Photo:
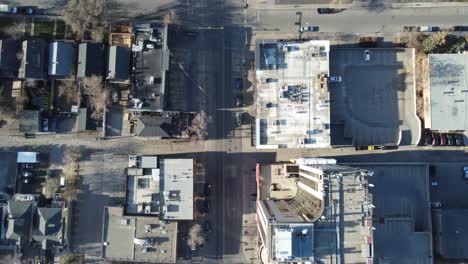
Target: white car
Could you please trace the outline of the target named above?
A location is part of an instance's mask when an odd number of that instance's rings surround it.
[[[330,76],[329,78],[329,82],[340,82],[342,81],[342,77],[340,76]]]
[[[366,62],[370,61],[370,51],[369,50],[365,50],[364,53],[364,59]]]
[[[319,31],[319,27],[317,26],[302,26],[300,30],[302,32],[314,32]]]
[[[433,30],[434,29],[430,26],[421,26],[418,31],[421,32],[432,32]]]

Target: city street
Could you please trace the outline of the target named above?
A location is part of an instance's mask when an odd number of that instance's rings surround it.
[[[184,153],[198,155],[204,164],[206,174],[204,181],[212,185],[210,212],[207,217],[212,224],[212,231],[204,248],[192,254],[202,263],[250,263],[243,253],[242,229],[246,200],[253,200],[251,193],[244,193],[244,183],[253,181],[255,175],[253,171],[257,162],[285,161],[301,157],[326,157],[337,158],[339,162],[359,163],[384,162],[457,162],[457,168],[468,162],[465,149],[447,147],[436,150],[424,147],[407,146],[398,150],[356,151],[352,148],[328,149],[279,149],[275,151],[257,151],[251,144],[250,125],[247,119],[243,119],[243,125],[237,125],[236,113],[250,110],[246,79],[249,59],[254,38],[295,38],[301,25],[319,26],[320,32],[303,34],[304,38],[326,37],[343,38],[350,35],[395,36],[402,32],[404,26],[439,26],[443,28],[467,23],[468,7],[444,7],[443,11],[438,7],[370,9],[359,2],[340,14],[318,15],[315,7],[290,7],[282,9],[272,6],[257,6],[253,0],[247,9],[243,0],[232,0],[114,0],[109,2],[109,20],[153,22],[159,21],[168,10],[176,10],[183,27],[177,34],[184,34],[184,30],[192,30],[197,36],[185,43],[176,43],[175,57],[171,62],[184,77],[183,84],[187,89],[183,95],[186,102],[179,103],[191,111],[205,110],[208,117],[208,140],[200,142],[174,142],[167,140],[143,140],[132,138],[118,138],[100,141],[96,141],[96,134],[85,134],[41,135],[32,140],[10,135],[12,131],[0,131],[0,149],[5,150],[28,150],[47,151],[57,149],[61,146],[80,146],[85,152],[82,163],[82,194],[76,205],[72,243],[72,248],[87,255],[87,260],[91,262],[100,256],[101,208],[107,204],[119,204],[121,200],[112,198],[121,196],[125,186],[123,171],[126,155],[131,154],[154,155]],[[53,15],[57,13],[64,1],[44,0],[39,5]],[[236,78],[244,78],[244,92],[237,91],[235,85]],[[242,92],[245,106],[237,106],[236,99]],[[19,0],[10,2],[30,5],[37,1]],[[181,49],[186,56],[177,57]]]

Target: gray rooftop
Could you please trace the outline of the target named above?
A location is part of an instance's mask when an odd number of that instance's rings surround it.
[[[468,209],[449,209],[445,210],[443,209],[434,211],[434,218],[433,227],[436,231],[434,241],[434,247],[437,253],[439,253],[442,257],[450,259],[468,259],[468,249],[466,245],[468,245]]]
[[[8,40],[0,40],[0,76],[5,77],[10,77],[17,76],[19,66],[19,62],[17,54],[20,49],[20,42],[16,40],[6,39]]]
[[[103,242],[102,251],[102,258],[107,259],[121,261],[135,261],[155,263],[175,263],[176,259],[177,239],[177,222],[172,222],[166,223],[155,217],[123,216],[123,208],[117,207],[105,207],[104,212],[102,242]]]
[[[23,53],[21,62],[18,74],[18,78],[23,79],[45,79],[47,76],[47,63],[49,59],[48,56],[48,47],[46,41],[42,39],[32,39],[23,41],[22,45],[22,49]]]
[[[28,201],[22,201],[10,200],[7,207],[8,213],[8,225],[6,234],[6,238],[8,239],[26,242],[30,240],[30,237],[32,229],[32,222],[33,206],[32,202]]]
[[[49,58],[48,71],[49,75],[56,76],[60,76],[67,77],[74,74],[75,70],[75,48],[73,42],[54,42],[49,44]]]
[[[158,116],[140,116],[137,121],[135,132],[136,135],[140,137],[157,137],[166,138],[172,136],[172,117]]]
[[[39,111],[35,110],[24,110],[20,112],[19,123],[19,131],[22,132],[38,132],[40,129],[40,115]]]
[[[160,161],[160,167],[161,175],[163,175],[163,179],[161,186],[162,194],[164,195],[162,203],[163,209],[162,214],[165,220],[193,220],[193,181],[194,169],[193,171],[194,159],[161,158]]]
[[[112,46],[108,48],[107,69],[107,79],[118,81],[127,81],[130,76],[130,61],[131,51],[129,48],[117,46]]]
[[[38,208],[37,213],[38,220],[37,221],[38,225],[37,229],[33,234],[33,239],[38,242],[40,242],[43,250],[49,249],[53,246],[62,246],[64,234],[62,208]]]
[[[144,109],[159,110],[164,109],[164,101],[166,77],[166,72],[169,68],[169,50],[167,46],[167,25],[160,27],[152,27],[137,29],[135,36],[135,44],[133,48],[134,53],[133,62],[135,82],[133,89],[133,97],[142,100]]]
[[[101,76],[104,71],[104,61],[103,57],[105,54],[104,49],[104,45],[101,43],[79,43],[78,59],[77,76],[79,78],[87,77],[91,77],[92,75],[96,75]]]
[[[468,118],[467,114],[468,102],[468,54],[429,54],[430,76],[430,119],[427,126],[433,130],[449,131],[452,130],[468,130]]]
[[[259,40],[256,44],[256,110],[257,114],[256,123],[256,148],[276,148],[280,147],[295,148],[321,148],[330,146],[330,118],[329,95],[327,77],[329,73],[329,41],[322,40],[304,41],[293,41]]]

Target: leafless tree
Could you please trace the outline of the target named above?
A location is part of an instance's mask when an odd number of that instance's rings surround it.
[[[49,178],[45,181],[43,186],[44,188],[44,196],[48,199],[52,198],[53,194],[57,192],[58,191],[60,187],[60,183],[59,178],[55,177],[51,178]]]
[[[192,119],[190,127],[188,129],[192,140],[205,140],[208,134],[207,127],[207,117],[205,112],[203,110],[199,113]]]
[[[62,198],[69,201],[74,201],[78,199],[78,196],[80,192],[79,188],[75,185],[76,186],[67,186],[67,187],[62,193]]]
[[[23,22],[16,22],[11,25],[7,27],[6,28],[4,33],[5,33],[14,39],[19,39],[23,37],[25,33],[25,23]]]
[[[102,86],[102,77],[94,75],[83,79],[84,88],[87,93],[90,97],[91,103],[93,108],[93,112],[91,115],[92,118],[98,119],[102,118],[105,107],[108,101],[109,95],[109,91]]]
[[[203,233],[202,228],[200,224],[195,224],[190,228],[187,239],[187,244],[191,249],[195,249],[195,248],[204,244],[205,240]]]
[[[73,253],[69,253],[60,257],[60,259],[59,264],[81,264],[83,260],[83,256],[78,254]]]
[[[87,32],[93,33],[92,32],[99,27],[104,27],[105,4],[105,0],[69,0],[63,12],[63,19],[67,25],[69,25],[72,30],[76,35],[77,39],[82,39]]]
[[[175,10],[171,9],[170,11],[163,16],[163,23],[166,24],[177,24],[181,21],[179,21],[179,17],[176,12]]]
[[[71,80],[61,80],[58,86],[58,94],[57,94],[60,99],[61,100],[58,100],[60,105],[59,108],[67,108],[67,111],[69,111],[70,105],[74,105],[78,104],[79,96],[79,91],[78,86],[74,80],[70,79]]]
[[[66,188],[71,188],[77,185],[79,180],[79,161],[81,157],[81,153],[79,149],[76,147],[70,147],[65,150],[63,159],[64,163],[64,165],[62,169],[63,175],[65,178],[67,182],[68,187]]]

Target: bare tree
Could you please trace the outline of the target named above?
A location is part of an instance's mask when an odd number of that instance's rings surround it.
[[[19,39],[23,37],[25,33],[25,23],[23,22],[16,22],[11,25],[7,27],[6,28],[4,32],[4,33],[8,35],[12,38],[15,39]]]
[[[199,224],[195,224],[190,228],[187,239],[187,244],[191,249],[195,249],[199,246],[203,245],[205,241],[205,240],[201,225]]]
[[[79,103],[79,91],[77,83],[73,80],[71,79],[69,80],[61,80],[59,83],[58,88],[58,92],[57,94],[60,99],[59,101],[58,99],[59,107],[59,108],[63,108],[67,110],[65,111],[70,111],[70,105],[75,105]]]
[[[80,192],[79,188],[76,186],[69,186],[63,191],[62,196],[62,198],[69,201],[74,201],[78,199],[78,196]]]
[[[60,257],[60,259],[59,264],[81,264],[83,260],[83,256],[78,254],[72,253],[68,253]]]
[[[60,186],[59,178],[55,177],[46,179],[43,185],[44,189],[44,196],[48,199],[52,198],[54,193],[55,193],[59,190]]]
[[[192,140],[205,140],[208,134],[207,127],[207,117],[205,112],[203,111],[202,111],[199,113],[192,119],[190,127],[188,128],[190,136]]]
[[[175,10],[171,9],[170,11],[163,16],[163,23],[166,24],[177,24],[181,21],[179,21],[179,17],[176,12]]]
[[[93,112],[91,115],[92,118],[98,119],[102,118],[105,107],[108,102],[109,95],[109,91],[102,86],[102,77],[95,75],[83,79],[84,88],[90,97],[91,103],[93,108]]]
[[[105,4],[105,0],[69,0],[63,12],[63,19],[67,25],[69,25],[72,30],[76,35],[77,38],[80,39],[84,37],[85,33],[90,32],[99,27],[104,27]]]
[[[64,165],[62,169],[63,175],[65,178],[67,182],[68,186],[68,188],[71,188],[77,185],[79,181],[79,161],[81,157],[81,153],[80,150],[76,147],[70,147],[65,150],[64,155]]]

